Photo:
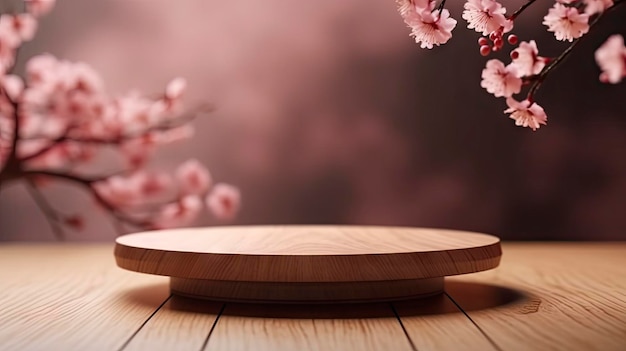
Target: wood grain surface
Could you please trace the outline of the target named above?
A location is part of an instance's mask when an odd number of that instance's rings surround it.
[[[464,281],[487,282],[523,291],[528,301],[523,304],[509,308],[500,308],[470,311],[467,315],[503,350],[587,350],[610,351],[626,350],[626,245],[621,244],[567,244],[551,245],[519,244],[506,246],[502,269],[466,277]],[[462,307],[471,304],[474,297],[466,291],[456,291],[448,293]]]
[[[332,305],[289,305],[217,303],[169,296],[167,278],[127,272],[114,266],[113,247],[107,244],[42,245],[0,244],[0,285],[0,350],[273,350],[574,350],[623,350],[626,343],[626,249],[626,243],[594,244],[531,244],[505,243],[502,265],[493,271],[446,279],[446,294],[421,300],[389,303]]]
[[[490,269],[498,265],[501,254],[499,239],[489,235],[458,231],[412,228],[337,226],[261,226],[257,227],[219,227],[195,229],[182,229],[131,234],[116,239],[115,256],[119,267],[134,271],[190,279],[254,282],[299,282],[303,283],[385,281],[430,278],[469,273]]]
[[[136,300],[126,293],[157,282],[163,283],[168,281],[161,277],[134,274],[121,270],[114,265],[111,245],[5,245],[0,246],[0,279],[2,290],[0,297],[0,350],[114,350],[122,345],[162,302],[162,296],[155,299],[151,293]],[[161,289],[160,293],[170,294],[165,290]]]

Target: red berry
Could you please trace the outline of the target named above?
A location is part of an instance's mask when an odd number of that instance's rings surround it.
[[[482,45],[480,48],[480,53],[482,56],[486,56],[490,54],[491,48],[487,45]]]
[[[489,34],[489,38],[492,42],[493,41],[497,38],[497,33],[494,31]]]
[[[495,45],[492,47],[492,51],[495,52],[499,51],[500,49],[501,48]]]
[[[609,83],[609,78],[607,74],[603,72],[603,73],[600,74],[599,78],[600,82],[605,83]]]
[[[84,221],[82,217],[78,215],[72,215],[74,216],[66,217],[64,220],[65,224],[74,229],[79,231],[84,229],[85,225]]]
[[[519,53],[515,50],[514,50],[512,51],[511,51],[510,55],[511,59],[515,60],[516,59],[519,57]]]
[[[494,46],[498,48],[502,48],[503,44],[503,43],[502,39],[498,38],[497,37],[494,41]]]
[[[481,46],[487,45],[488,43],[488,39],[484,37],[480,37],[478,41],[478,44]]]
[[[514,45],[516,45],[518,41],[518,37],[516,35],[512,34],[508,36],[508,40],[509,44]]]

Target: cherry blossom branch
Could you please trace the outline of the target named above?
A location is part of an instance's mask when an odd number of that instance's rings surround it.
[[[447,0],[442,0],[440,4],[438,5],[437,9],[441,14],[441,12],[443,9],[445,5],[446,1]]]
[[[208,113],[213,109],[212,105],[203,104],[191,110],[194,112],[189,112],[177,118],[175,123],[168,121],[145,129],[139,132],[118,136],[113,138],[81,137],[72,137],[69,134],[75,126],[68,126],[60,136],[52,140],[45,146],[33,153],[29,155],[19,158],[20,161],[28,161],[43,155],[51,150],[59,144],[66,141],[89,144],[110,145],[118,145],[126,141],[138,139],[155,132],[162,132],[171,130],[185,125],[195,119],[201,113]],[[42,136],[36,136],[28,138],[21,138],[24,140],[30,140],[45,139],[48,137]]]
[[[88,65],[59,59],[49,54],[35,56],[27,61],[25,78],[10,73],[21,45],[34,37],[39,17],[51,10],[56,0],[34,0],[26,3],[26,12],[0,15],[0,46],[4,47],[0,60],[0,109],[3,113],[0,140],[0,191],[7,181],[26,181],[29,192],[46,216],[58,240],[64,240],[63,226],[79,229],[84,225],[81,216],[65,216],[54,209],[39,190],[37,180],[43,178],[63,181],[86,189],[99,207],[104,209],[112,218],[115,229],[120,235],[130,226],[145,229],[176,227],[191,224],[203,208],[209,209],[218,219],[231,219],[239,208],[239,190],[227,184],[214,183],[208,170],[196,160],[188,160],[178,167],[172,177],[169,173],[144,170],[156,147],[189,137],[193,131],[190,122],[201,113],[214,111],[213,105],[203,104],[180,114],[180,106],[187,82],[181,78],[171,79],[162,93],[152,97],[134,93],[116,97],[106,94],[101,76]],[[103,149],[97,146],[110,146],[126,158],[127,164],[123,172],[94,177],[71,173],[74,166],[88,163]]]
[[[13,117],[13,131],[11,137],[11,142],[9,154],[5,164],[5,168],[1,170],[5,172],[5,169],[11,170],[17,167],[17,149],[19,137],[20,129],[18,106],[18,104],[10,98],[6,90],[7,89],[2,89],[4,98],[10,103],[14,112]]]
[[[527,99],[532,102],[534,98],[534,95],[541,86],[548,75],[552,71],[570,55],[573,50],[581,41],[586,35],[573,40],[572,44],[567,48],[557,57],[544,67],[539,74],[530,78],[534,81],[528,92]],[[626,2],[625,0],[616,0],[613,6],[609,8],[605,11],[597,15],[589,24],[589,30],[598,23],[600,19],[620,5]]]
[[[135,219],[123,213],[115,206],[110,203],[105,199],[93,188],[93,184],[102,181],[108,180],[111,176],[98,177],[94,178],[87,178],[72,174],[41,170],[33,170],[29,171],[25,171],[21,174],[32,181],[32,177],[42,177],[40,176],[56,178],[76,183],[86,188],[100,206],[111,213],[115,219],[130,225],[138,227],[146,227],[149,223],[145,221]]]
[[[33,179],[27,179],[26,186],[27,190],[46,218],[48,222],[53,233],[57,240],[63,241],[67,238],[61,224],[62,219],[39,190],[32,180]]]
[[[77,175],[69,173],[64,173],[52,171],[42,170],[25,170],[20,173],[25,177],[38,177],[40,176],[57,178],[66,180],[78,183],[84,185],[89,186],[94,183],[106,180],[115,175],[110,175],[90,178]]]
[[[506,17],[510,20],[515,20],[522,12],[536,1],[537,0],[529,0],[528,2],[523,5],[512,14],[509,16]]]

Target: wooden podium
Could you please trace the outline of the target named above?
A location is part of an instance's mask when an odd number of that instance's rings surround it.
[[[487,270],[498,266],[501,256],[500,240],[496,237],[484,234],[449,230],[419,228],[348,226],[233,226],[154,231],[121,236],[116,240],[115,255],[118,266],[133,271],[171,277],[170,286],[172,294],[220,301],[290,303],[316,303],[388,301],[425,297],[443,292],[444,277]]]

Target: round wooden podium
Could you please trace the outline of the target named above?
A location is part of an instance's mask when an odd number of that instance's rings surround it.
[[[501,255],[500,240],[494,236],[477,233],[436,229],[392,227],[339,226],[233,226],[153,231],[122,236],[116,239],[115,256],[118,266],[128,270],[171,277],[170,285],[172,293],[190,297],[222,301],[287,303],[319,303],[387,301],[431,296],[442,292],[444,277],[481,271],[498,267]]]

